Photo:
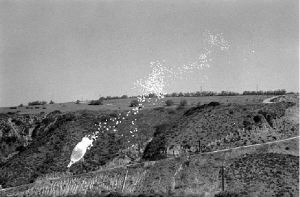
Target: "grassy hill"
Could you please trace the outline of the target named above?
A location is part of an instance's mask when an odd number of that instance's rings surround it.
[[[18,113],[14,114],[2,114],[1,136],[0,141],[6,148],[4,153],[10,156],[0,163],[0,185],[7,187],[29,184],[19,187],[20,195],[26,194],[39,196],[49,194],[57,196],[67,194],[74,194],[97,191],[109,192],[113,191],[127,193],[161,193],[173,195],[201,194],[211,196],[220,192],[220,167],[225,161],[226,169],[235,168],[242,160],[238,160],[244,157],[248,158],[239,172],[249,168],[250,161],[260,163],[265,159],[277,161],[283,166],[278,169],[296,173],[300,170],[295,167],[299,158],[298,139],[289,141],[246,148],[211,154],[207,152],[230,148],[274,141],[299,135],[299,102],[295,95],[287,98],[283,102],[271,104],[261,104],[262,96],[243,96],[191,98],[174,98],[175,106],[165,107],[164,101],[157,105],[147,104],[139,114],[126,116],[130,100],[123,99],[124,103],[120,105],[93,106],[95,110],[82,110],[50,111],[44,114],[36,113],[28,115]],[[73,165],[67,174],[66,169],[72,149],[85,135],[90,134],[97,130],[99,121],[114,126],[112,118],[125,117],[121,124],[117,125],[117,133],[111,130],[100,132],[99,137],[92,148],[86,153],[84,162]],[[275,173],[267,173],[266,184],[262,188],[252,180],[253,189],[246,187],[244,182],[249,180],[239,179],[244,186],[238,187],[230,181],[237,173],[231,174],[225,170],[229,177],[226,184],[231,185],[235,192],[244,195],[255,190],[260,191],[267,195],[272,194],[268,183]],[[8,122],[9,117],[21,135],[17,136],[15,141],[7,142],[7,139],[14,136],[13,130]],[[266,171],[274,171],[276,167],[257,165],[254,170],[258,173]],[[278,183],[274,183],[276,187],[284,187],[288,193],[297,194],[297,188],[287,189],[286,185],[276,179]],[[136,164],[129,168],[117,168],[113,170],[104,170],[114,167],[137,163],[144,162],[143,164]],[[294,176],[285,172],[286,178],[294,183],[298,183]],[[182,107],[177,107],[181,99],[186,99],[189,105]],[[135,127],[139,130],[133,137],[131,132]],[[291,169],[287,166],[286,160],[292,163]],[[10,190],[16,195],[16,189]],[[131,121],[137,122],[134,126]],[[123,184],[126,176],[125,186]],[[276,194],[282,192],[278,190]],[[260,156],[251,156],[256,154]]]

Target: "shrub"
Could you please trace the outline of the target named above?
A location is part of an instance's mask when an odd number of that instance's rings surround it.
[[[17,109],[17,107],[11,107],[8,109]]]
[[[28,105],[30,106],[39,105],[43,105],[48,103],[45,101],[32,101],[34,102],[29,102]]]
[[[127,99],[129,97],[127,95],[123,95],[122,94],[121,99]]]
[[[157,107],[153,109],[156,111],[164,112],[165,108],[163,107]]]
[[[223,191],[214,195],[216,196],[214,197],[239,197],[240,195],[238,193],[229,191]]]
[[[80,104],[80,100],[76,100],[75,103],[76,104]]]
[[[50,104],[54,104],[54,101],[51,100],[49,103]]]
[[[187,100],[183,99],[184,100],[181,100],[178,107],[176,108],[179,109],[183,109],[187,104]]]
[[[175,104],[174,103],[173,100],[169,99],[170,100],[166,100],[166,102],[165,102],[167,106],[171,106]]]
[[[168,114],[176,114],[176,111],[172,109],[170,109],[169,111],[168,109]]]
[[[129,107],[137,107],[139,104],[138,100],[132,100],[130,103]]]
[[[103,105],[103,104],[102,100],[98,99],[100,100],[93,100],[88,104],[91,105]]]
[[[182,106],[183,107],[187,105],[187,100],[184,99],[180,101],[179,106]]]
[[[17,107],[23,107],[25,105],[21,104]]]

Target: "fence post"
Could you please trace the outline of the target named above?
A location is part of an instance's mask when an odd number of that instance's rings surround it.
[[[122,188],[122,192],[121,190],[122,194],[125,186],[125,185],[127,177],[128,171],[128,169],[127,169],[124,180]]]
[[[221,167],[222,181],[222,191],[224,191],[224,168],[223,163]]]

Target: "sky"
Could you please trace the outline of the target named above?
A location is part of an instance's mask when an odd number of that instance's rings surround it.
[[[169,77],[166,81],[165,92],[185,92],[203,90],[219,91],[226,90],[241,92],[245,90],[264,90],[285,89],[289,91],[299,91],[299,0],[163,0],[118,0],[42,0],[8,0],[0,0],[0,106],[10,106],[37,100],[61,102],[90,99],[96,99],[102,96],[139,95],[140,91],[135,87],[135,82],[140,79],[146,79],[152,69],[150,65],[151,61],[159,61],[166,67],[177,70],[196,61],[205,50],[210,47],[209,66],[202,69],[194,69],[189,72],[182,72],[180,77]],[[210,35],[217,35],[230,46],[225,50],[221,50],[219,46],[208,46],[206,40],[208,31]]]

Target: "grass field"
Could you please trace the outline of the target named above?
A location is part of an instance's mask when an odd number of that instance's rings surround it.
[[[89,105],[86,103],[75,104],[75,102],[71,102],[50,104],[32,106],[14,107],[17,109],[12,109],[9,107],[0,107],[0,113],[9,113],[29,114],[48,113],[52,111],[58,110],[62,112],[71,112],[81,110],[92,110],[96,111],[101,110],[130,110],[129,104],[133,99],[115,99],[113,100],[105,100],[102,105]],[[173,100],[175,105],[179,104],[181,100],[185,99],[190,106],[196,105],[200,102],[202,104],[208,103],[213,101],[223,103],[249,104],[258,103],[262,102],[262,101],[271,96],[263,95],[248,95],[244,96],[242,95],[240,96],[218,96],[196,97],[169,97],[161,99],[156,102],[154,98],[149,102],[145,102],[144,105],[145,108],[151,108],[165,105],[165,101],[170,99]]]

